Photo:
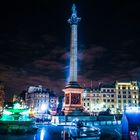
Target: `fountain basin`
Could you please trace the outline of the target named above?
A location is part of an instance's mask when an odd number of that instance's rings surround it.
[[[35,125],[33,121],[0,121],[0,133],[4,134],[7,133],[12,133],[16,134],[14,133],[18,134],[19,132],[19,134],[26,133],[35,133],[37,131],[37,127]]]

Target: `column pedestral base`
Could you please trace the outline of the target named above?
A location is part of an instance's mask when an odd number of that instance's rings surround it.
[[[65,94],[65,100],[64,109],[63,107],[65,115],[69,115],[70,113],[76,109],[78,109],[82,110],[83,108],[82,98],[83,88],[76,82],[72,82],[74,81],[70,82],[69,83],[63,90]]]

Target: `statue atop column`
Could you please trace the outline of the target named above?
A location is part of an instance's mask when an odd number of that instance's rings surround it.
[[[77,12],[75,4],[73,4],[72,9],[72,14],[70,18],[68,20],[69,23],[72,24],[78,24],[78,22],[82,19],[78,17],[77,16]]]

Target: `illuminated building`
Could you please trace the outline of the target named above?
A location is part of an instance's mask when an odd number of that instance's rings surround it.
[[[90,113],[94,112],[98,112],[107,110],[109,108],[111,111],[111,113],[123,113],[126,107],[137,107],[139,104],[139,93],[140,95],[139,89],[139,85],[137,81],[132,81],[128,82],[116,82],[115,84],[109,85],[102,85],[96,89],[88,88],[85,89],[83,93],[83,105],[86,111],[90,112]]]
[[[124,111],[126,107],[131,106],[135,106],[136,108],[139,104],[139,86],[137,81],[132,81],[130,82],[116,82],[116,91],[117,103],[117,107],[118,111],[122,112]]]
[[[53,115],[57,113],[58,101],[58,96],[57,98],[55,94],[50,94],[49,99],[49,108],[50,114],[52,114]]]
[[[116,100],[115,85],[113,88],[113,85],[102,85],[102,86],[95,89],[89,88],[85,89],[83,95],[83,105],[86,111],[90,112],[90,113],[94,112],[94,113],[102,111],[106,111],[109,108],[111,111],[111,113],[116,113]]]
[[[115,91],[115,85],[113,84],[111,85],[103,85],[100,90],[101,96],[102,97],[103,111],[107,110],[109,108],[111,111],[111,113],[116,113],[116,91],[115,93],[116,89]]]
[[[74,110],[78,108],[78,109],[82,109],[82,94],[83,90],[80,86],[77,81],[77,30],[78,24],[81,18],[77,17],[77,14],[76,7],[73,3],[72,10],[72,14],[68,21],[70,23],[71,29],[71,34],[70,51],[70,71],[69,82],[68,84],[63,90],[65,94],[64,109],[65,115],[67,115]]]
[[[97,90],[95,90],[91,88],[87,88],[84,90],[83,97],[83,104],[85,111],[92,113],[93,112],[97,112],[102,111],[102,106],[101,108],[102,104],[102,100],[100,92]]]
[[[0,110],[1,112],[4,104],[5,91],[4,90],[4,85],[1,81],[0,84]]]
[[[28,92],[26,94],[26,104],[31,108],[33,108],[36,113],[46,113],[51,110],[53,109],[54,112],[57,108],[58,102],[57,104],[58,98],[53,96],[53,104],[52,101],[52,96],[51,96],[53,93],[53,91],[49,90],[51,89],[45,88],[40,85],[41,86],[34,87],[36,86],[31,86],[28,88]]]

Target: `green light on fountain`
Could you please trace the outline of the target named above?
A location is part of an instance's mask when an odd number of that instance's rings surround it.
[[[26,107],[22,106],[17,102],[13,104],[13,108],[8,107],[10,108],[5,108],[3,111],[2,118],[0,120],[3,121],[30,121],[31,119],[29,116],[29,109]]]

